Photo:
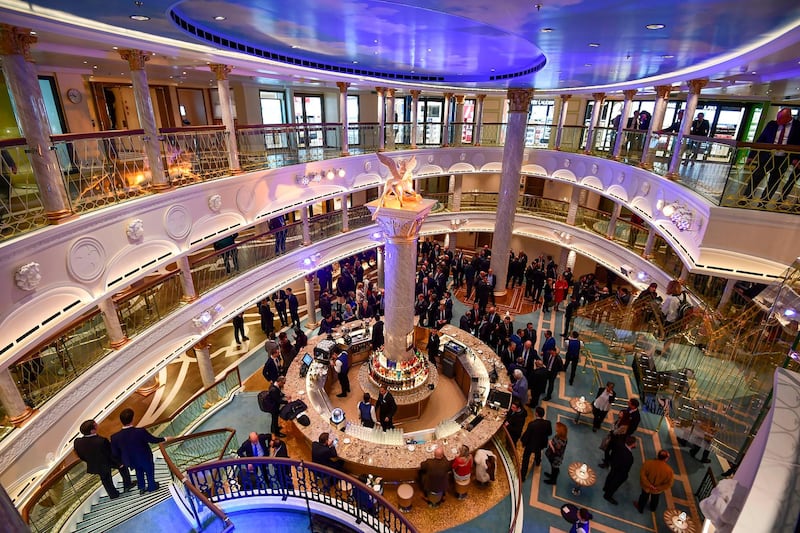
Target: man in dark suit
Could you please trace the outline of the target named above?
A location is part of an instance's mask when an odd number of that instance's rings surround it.
[[[529,378],[529,386],[531,391],[529,407],[535,408],[538,405],[541,395],[545,393],[548,381],[549,373],[541,360],[535,359],[532,372]]]
[[[427,346],[428,357],[431,364],[435,366],[437,362],[436,359],[439,354],[440,342],[439,330],[436,327],[430,330]]]
[[[535,346],[537,338],[537,333],[533,326],[532,322],[528,322],[521,338],[523,342],[530,341]]]
[[[554,351],[556,347],[556,342],[551,330],[546,330],[544,333],[544,341],[541,347],[540,353],[541,353],[543,357],[551,351]]]
[[[385,385],[382,385],[379,390],[379,394],[375,406],[383,431],[394,428],[393,418],[397,410],[397,405],[392,395],[388,390]]]
[[[544,359],[544,363],[548,373],[548,385],[544,401],[548,401],[551,399],[555,380],[560,372],[564,369],[563,361],[555,348],[551,350],[543,353]]]
[[[522,406],[518,399],[514,398],[512,401],[510,409],[507,413],[504,425],[512,439],[515,445],[520,438],[523,430],[525,421],[527,417],[527,411]]]
[[[120,495],[112,479],[112,468],[117,468],[122,476],[124,491],[130,490],[133,486],[128,468],[123,465],[121,460],[113,455],[109,440],[97,434],[97,423],[93,420],[88,420],[81,423],[80,430],[83,437],[77,438],[74,442],[74,449],[77,456],[86,463],[87,473],[98,475],[110,499],[115,499]]]
[[[311,452],[312,458],[312,462],[342,471],[342,464],[341,460],[338,456],[333,440],[328,432],[323,432],[319,437],[317,442],[312,443],[312,448]]]
[[[269,441],[270,443],[270,434],[251,432],[247,441],[243,442],[236,452],[239,457],[268,457],[270,452]],[[242,471],[242,484],[244,489],[255,489],[263,486],[268,478],[268,472],[267,465],[261,465],[260,469],[262,477],[262,481],[260,483],[255,474],[255,469],[253,464],[247,464],[247,471],[250,475],[246,477]]]
[[[609,445],[611,449],[610,458],[610,470],[603,487],[604,499],[617,506],[618,501],[613,498],[613,494],[627,479],[634,460],[632,452],[636,445],[636,438],[629,436],[623,441],[616,441]]]
[[[529,466],[531,453],[534,455],[534,467],[541,465],[541,451],[547,446],[549,436],[552,435],[552,423],[544,418],[545,412],[541,406],[534,409],[535,419],[529,423],[521,438],[524,449],[521,471],[521,478],[523,482],[526,478]]]
[[[745,205],[752,200],[756,190],[767,174],[769,174],[766,187],[762,193],[759,207],[763,207],[776,191],[786,171],[792,171],[782,190],[779,203],[784,202],[791,191],[799,174],[797,169],[800,164],[800,154],[796,151],[800,141],[800,121],[793,119],[791,108],[782,108],[778,113],[776,119],[767,123],[762,132],[756,140],[757,143],[781,145],[795,145],[795,153],[788,154],[782,151],[761,150],[757,154],[749,153],[747,160],[748,164],[757,158],[757,165],[752,174],[740,201],[740,205]]]
[[[265,379],[271,383],[276,381],[282,372],[282,364],[280,360],[280,348],[276,346],[273,347],[263,368],[262,373]]]
[[[279,422],[279,414],[282,407],[288,403],[288,399],[282,390],[286,380],[285,376],[281,375],[273,382],[268,390],[268,396],[271,418],[272,418],[270,431],[272,435],[275,435],[282,438],[287,436],[280,431]]]
[[[445,303],[440,303],[436,312],[436,318],[434,323],[437,329],[439,329],[446,325],[450,324],[452,317],[452,310],[448,310]]]
[[[271,298],[274,304],[282,325],[284,327],[288,326],[287,306],[286,293],[284,290],[280,289],[274,293]]]
[[[287,299],[287,303],[289,308],[290,314],[292,321],[292,327],[300,327],[299,308],[299,302],[297,296],[293,294],[292,288],[286,288]]]
[[[615,441],[625,442],[627,437],[629,437],[636,431],[641,420],[641,414],[639,410],[640,403],[638,398],[629,398],[627,407],[619,412],[618,416],[611,431],[612,435],[611,441],[604,451],[604,460],[599,466],[605,468],[609,466],[610,461],[611,451],[615,445]]]
[[[240,313],[233,317],[232,321],[234,332],[235,340],[237,345],[240,345],[242,341],[246,341],[250,338],[246,336],[244,328],[244,313]]]
[[[153,436],[146,429],[133,427],[134,410],[127,408],[120,413],[120,421],[123,425],[122,429],[111,437],[112,454],[121,459],[123,465],[134,469],[136,474],[138,487],[141,494],[159,489],[159,484],[155,482],[155,467],[150,444],[164,442],[166,438]]]
[[[375,316],[375,322],[372,326],[372,345],[374,351],[380,348],[384,345],[384,323],[381,319],[380,314],[376,313]]]

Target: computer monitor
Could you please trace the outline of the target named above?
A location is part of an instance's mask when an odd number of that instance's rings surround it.
[[[313,361],[313,357],[308,353],[304,353],[302,361],[302,364],[309,366],[310,366]]]

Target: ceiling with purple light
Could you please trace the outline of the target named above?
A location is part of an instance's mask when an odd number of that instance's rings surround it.
[[[794,28],[800,30],[800,1],[772,0],[765,2],[738,0],[440,0],[180,0],[172,4],[157,1],[89,0],[67,3],[62,0],[38,0],[35,4],[120,27],[272,59],[286,64],[367,77],[482,88],[529,87],[546,90],[618,85],[695,69],[707,62],[720,64],[718,71],[739,66],[725,54],[752,48]],[[798,68],[800,50],[795,58],[787,58],[785,69]],[[130,15],[139,15],[150,20],[132,20]]]

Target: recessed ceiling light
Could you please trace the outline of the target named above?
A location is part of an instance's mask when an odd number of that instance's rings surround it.
[[[98,66],[97,65],[93,65],[93,69],[98,69]]]
[[[651,30],[657,30],[665,28],[665,25],[660,23],[653,23],[655,24],[650,24],[646,25],[646,29]]]
[[[376,45],[379,41],[378,39],[374,39],[373,43],[374,42]]]
[[[113,50],[117,50],[120,48],[117,46],[113,46],[112,48]]]
[[[668,54],[666,54],[661,56],[662,59],[670,59],[674,58],[674,55]]]
[[[757,71],[751,71],[752,76],[753,75],[756,75],[757,73]]]
[[[129,18],[136,21],[149,21],[150,17],[149,16],[141,15],[130,15]]]
[[[544,33],[549,33],[553,31],[553,28],[547,27],[543,28],[540,31]]]
[[[37,32],[35,31],[30,31],[29,34],[31,35],[35,35],[33,36],[37,35]]]
[[[292,49],[296,49],[299,48],[298,45],[292,45],[291,47]]]
[[[428,47],[427,52],[431,52],[432,50],[433,49],[429,48]]]
[[[351,62],[354,64],[358,64],[358,61],[355,60]]]
[[[226,20],[226,17],[224,16],[215,16],[214,19],[216,21],[221,21]]]
[[[188,73],[186,71],[182,71],[182,75],[186,75]]]
[[[491,70],[491,72],[495,72],[495,69],[493,68],[489,70]]]
[[[591,67],[592,65],[591,63],[587,63],[583,66],[587,67]]]
[[[600,45],[601,44],[597,43],[592,42],[594,43],[589,43],[588,46],[591,47],[596,48],[600,46]]]
[[[84,60],[83,63],[84,64],[88,64],[88,61]]]
[[[374,55],[378,55],[379,53],[380,52],[376,51],[375,50]]]

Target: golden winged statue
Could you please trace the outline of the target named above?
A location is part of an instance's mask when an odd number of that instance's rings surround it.
[[[395,160],[381,153],[376,154],[381,163],[389,169],[390,175],[386,180],[383,194],[380,199],[378,207],[372,215],[373,221],[377,218],[380,208],[386,205],[387,201],[394,197],[402,208],[405,201],[414,203],[420,200],[420,196],[414,191],[413,176],[412,171],[416,168],[417,164],[415,155],[406,160]]]

